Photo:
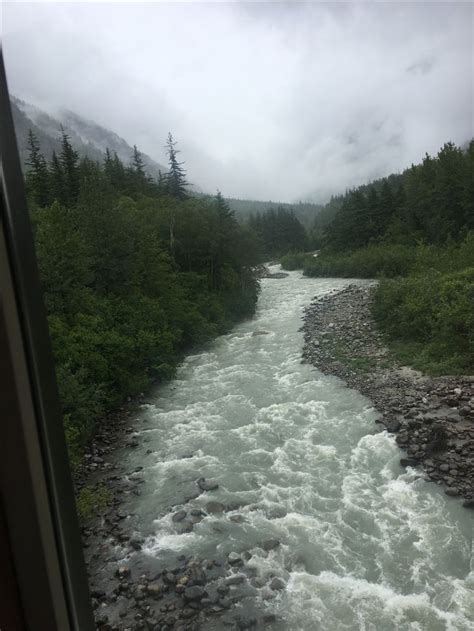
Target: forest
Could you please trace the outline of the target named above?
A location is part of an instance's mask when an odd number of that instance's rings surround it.
[[[101,163],[79,156],[63,130],[60,151],[46,159],[34,134],[30,131],[26,183],[40,273],[55,359],[58,385],[63,408],[66,435],[72,462],[78,464],[84,446],[92,434],[97,420],[126,400],[143,392],[150,384],[171,377],[184,352],[228,330],[236,320],[253,315],[259,288],[254,268],[261,259],[257,238],[248,227],[240,225],[219,191],[215,198],[201,199],[189,195],[185,170],[172,136],[167,139],[168,171],[155,180],[148,176],[140,153],[135,146],[130,164],[124,165],[117,155],[107,150]]]
[[[464,149],[447,142],[434,158],[427,154],[420,164],[413,165],[402,173],[357,188],[331,201],[316,218],[312,233],[313,245],[321,249],[316,258],[296,251],[282,258],[282,264],[287,269],[303,268],[307,276],[381,278],[374,299],[374,314],[389,342],[402,361],[433,374],[472,373],[474,364],[474,142],[472,140]]]

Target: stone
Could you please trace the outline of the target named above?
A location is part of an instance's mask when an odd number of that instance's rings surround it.
[[[222,503],[215,501],[211,501],[206,504],[206,509],[207,513],[213,514],[217,513],[221,513],[224,511],[225,507]]]
[[[117,569],[115,574],[119,579],[123,579],[130,576],[131,572],[130,568],[126,566],[122,566]]]
[[[142,546],[143,540],[137,537],[133,537],[135,538],[131,538],[129,542],[130,547],[137,551],[142,549]]]
[[[154,599],[156,600],[160,599],[163,595],[163,588],[161,584],[157,582],[153,582],[148,584],[146,588],[146,592]]]
[[[280,546],[280,541],[279,541],[275,539],[268,539],[263,542],[261,547],[266,551],[270,551],[275,549]]]
[[[199,487],[202,491],[210,491],[215,490],[219,487],[218,483],[212,480],[206,480],[205,478],[202,478],[198,479],[197,483]]]
[[[187,514],[185,510],[180,510],[175,513],[174,513],[172,517],[172,521],[176,523],[180,522],[185,519],[185,518]]]
[[[238,585],[244,582],[245,580],[245,576],[241,574],[240,575],[236,575],[226,579],[226,585],[229,586]]]
[[[231,552],[228,556],[227,561],[232,565],[243,564],[243,561],[241,557],[235,552]]]
[[[277,577],[274,577],[270,583],[270,588],[274,591],[281,590],[285,589],[285,582],[281,579]]]
[[[204,588],[200,586],[196,585],[195,586],[187,587],[186,588],[183,595],[184,595],[185,600],[189,601],[193,601],[200,600],[207,594]]]
[[[389,433],[396,433],[400,430],[401,426],[401,424],[399,420],[395,419],[390,419],[386,424],[386,428]]]
[[[401,458],[400,461],[401,466],[404,467],[414,467],[418,465],[419,464],[417,460],[412,458]]]
[[[464,501],[463,502],[462,506],[466,508],[473,509],[474,509],[474,499],[468,499]]]
[[[445,494],[449,496],[455,497],[460,495],[460,492],[458,488],[456,487],[452,487],[454,488],[448,488],[445,490]]]

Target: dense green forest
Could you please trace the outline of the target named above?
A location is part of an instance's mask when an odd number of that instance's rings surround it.
[[[271,208],[255,215],[250,215],[248,222],[248,226],[256,236],[258,240],[261,259],[262,262],[283,256],[289,252],[303,250],[310,246],[307,233],[304,227],[295,215],[292,209],[289,210],[281,206],[276,209]]]
[[[322,208],[321,204],[300,201],[293,203],[266,201],[244,199],[226,198],[231,209],[235,211],[236,217],[238,220],[243,222],[248,221],[251,216],[261,215],[271,210],[275,211],[282,210],[292,212],[305,228],[309,230],[313,224],[316,216],[318,215]]]
[[[256,237],[248,227],[239,225],[221,194],[210,200],[188,196],[185,171],[171,134],[167,143],[169,170],[155,181],[148,176],[140,153],[135,146],[130,165],[124,165],[116,155],[107,150],[101,163],[79,157],[63,130],[60,151],[46,159],[33,132],[29,136],[29,154],[26,181],[42,284],[49,322],[67,438],[73,462],[77,461],[99,418],[127,398],[138,394],[154,381],[170,377],[185,350],[227,330],[236,320],[253,314],[259,288],[253,267],[261,260]]]
[[[426,154],[422,162],[403,172],[347,192],[344,196],[333,199],[316,220],[312,235],[314,245],[322,247],[318,257],[293,252],[282,258],[282,265],[288,269],[303,267],[307,276],[382,278],[375,293],[374,314],[394,349],[404,361],[433,373],[473,372],[474,366],[474,140],[464,150],[451,143],[445,144],[434,158]]]

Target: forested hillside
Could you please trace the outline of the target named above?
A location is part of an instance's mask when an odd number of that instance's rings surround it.
[[[28,133],[32,130],[41,145],[42,153],[47,159],[51,159],[53,151],[61,152],[61,137],[58,131],[62,128],[66,132],[74,149],[78,152],[79,156],[101,161],[103,154],[107,148],[118,156],[123,162],[128,163],[133,148],[122,138],[112,131],[71,111],[63,110],[53,115],[44,111],[37,107],[12,96],[11,105],[20,157],[23,167],[27,166],[29,151]],[[147,171],[152,177],[158,177],[160,169],[164,173],[167,169],[145,154],[141,155]]]
[[[404,359],[421,368],[434,372],[468,372],[474,370],[474,140],[464,150],[451,143],[445,144],[434,158],[427,154],[420,164],[414,165],[402,173],[350,191],[336,201],[341,207],[335,210],[333,219],[325,225],[320,225],[319,242],[323,249],[317,258],[302,255],[285,257],[283,264],[287,267],[303,266],[305,274],[311,276],[384,277],[376,293],[374,312],[381,326]]]
[[[187,194],[186,175],[171,135],[168,140],[169,171],[157,181],[148,177],[141,153],[135,148],[130,164],[125,165],[116,154],[107,150],[100,163],[79,156],[63,130],[59,152],[46,159],[34,134],[30,132],[28,166],[26,181],[44,295],[49,321],[67,437],[73,460],[77,460],[98,419],[129,396],[137,395],[153,381],[170,377],[184,351],[225,331],[237,320],[253,313],[257,299],[258,285],[253,269],[260,258],[255,237],[247,228],[240,226],[221,195],[211,200],[196,199]]]

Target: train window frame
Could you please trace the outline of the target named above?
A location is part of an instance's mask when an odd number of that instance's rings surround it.
[[[1,188],[0,257],[0,370],[2,414],[2,438],[0,448],[0,575],[3,595],[7,596],[0,611],[0,628],[4,631],[24,629],[47,629],[51,631],[88,631],[95,628],[67,451],[46,314],[42,296],[33,238],[11,109],[2,51],[0,48],[0,184]]]

